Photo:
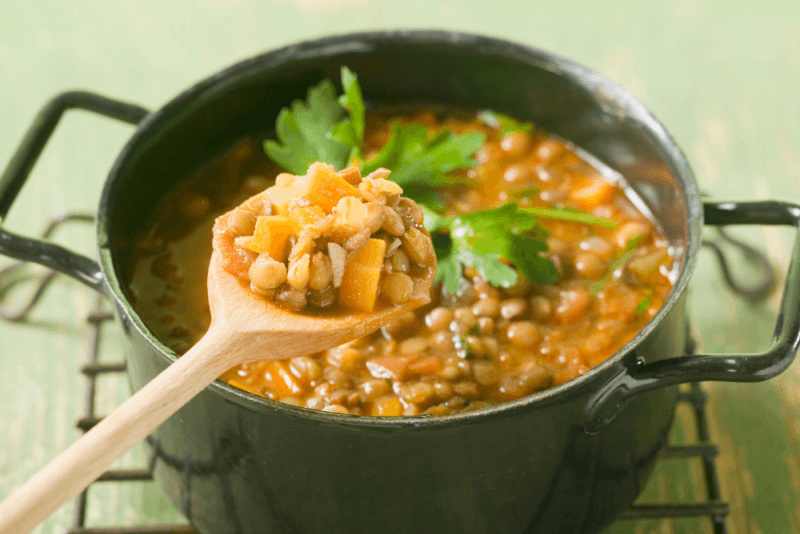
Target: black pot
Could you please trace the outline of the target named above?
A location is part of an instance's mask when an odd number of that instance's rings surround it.
[[[336,79],[341,64],[357,71],[364,91],[375,105],[431,103],[494,109],[526,119],[585,148],[625,177],[647,202],[671,241],[681,269],[671,295],[653,320],[617,354],[577,379],[526,398],[474,412],[438,418],[372,418],[324,413],[272,402],[216,381],[166,422],[149,438],[156,449],[155,477],[166,492],[202,533],[396,533],[519,534],[525,532],[597,532],[631,504],[648,476],[671,427],[678,383],[707,380],[756,381],[772,378],[790,365],[800,343],[800,265],[796,243],[772,346],[763,353],[735,356],[685,356],[685,291],[696,260],[702,224],[800,225],[800,206],[779,202],[701,203],[692,171],[668,132],[637,99],[599,74],[552,53],[495,39],[449,32],[401,31],[347,35],[300,43],[241,62],[199,83],[156,112],[86,93],[67,93],[55,99],[42,111],[0,180],[0,217],[4,217],[64,110],[79,107],[139,125],[110,172],[97,213],[98,263],[63,248],[0,230],[0,253],[43,264],[72,276],[113,299],[127,338],[128,371],[134,389],[139,389],[176,359],[173,352],[152,336],[129,303],[120,279],[121,266],[129,260],[133,235],[162,196],[181,178],[243,136],[258,134],[272,124],[280,108],[306,92],[307,87],[325,77]]]

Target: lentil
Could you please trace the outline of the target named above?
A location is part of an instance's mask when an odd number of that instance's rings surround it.
[[[505,319],[514,319],[524,314],[527,310],[528,306],[526,300],[519,298],[515,298],[509,299],[503,301],[500,306],[500,315]]]
[[[434,332],[447,329],[454,317],[454,313],[451,309],[444,307],[437,307],[430,311],[425,317],[425,322],[429,329]]]
[[[381,294],[385,296],[389,301],[395,304],[402,304],[408,301],[413,291],[414,285],[413,280],[408,275],[401,273],[393,273],[384,276],[381,285]]]
[[[479,299],[472,307],[472,314],[476,317],[496,317],[500,312],[500,303],[497,298],[490,297]]]

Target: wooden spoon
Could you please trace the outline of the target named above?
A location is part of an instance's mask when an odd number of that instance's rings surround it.
[[[208,278],[209,301],[212,318],[209,330],[197,344],[18,489],[0,505],[0,531],[4,534],[24,534],[29,532],[69,499],[85,488],[116,460],[156,428],[225,371],[239,364],[269,359],[279,359],[311,354],[336,346],[374,331],[409,311],[429,302],[429,293],[436,267],[429,268],[425,276],[417,282],[411,299],[403,305],[386,307],[372,313],[355,313],[335,315],[293,313],[256,295],[238,278],[221,268],[216,250],[210,262]]]

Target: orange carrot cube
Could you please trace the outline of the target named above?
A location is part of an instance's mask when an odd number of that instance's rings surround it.
[[[257,219],[254,234],[249,245],[250,250],[259,253],[267,253],[274,259],[280,262],[284,262],[287,258],[291,247],[290,238],[295,232],[295,228],[293,222],[288,217],[280,215],[274,216],[262,216]]]
[[[369,312],[373,310],[377,296],[386,247],[386,242],[379,239],[371,239],[351,260],[347,262],[339,293],[339,302],[345,307],[360,311]]]
[[[430,356],[409,364],[407,371],[410,373],[424,375],[434,375],[442,369],[443,365],[441,359],[437,356]]]
[[[349,196],[360,198],[359,190],[339,176],[331,165],[320,163],[314,163],[309,167],[307,175],[303,177],[299,177],[295,184],[298,190],[299,195],[308,199],[311,204],[322,208],[325,213],[330,213],[338,203],[340,199]]]
[[[403,414],[403,405],[397,397],[393,396],[385,396],[376,400],[372,406],[370,411],[370,415],[375,416],[399,416]]]
[[[370,371],[371,375],[377,378],[390,378],[395,380],[402,381],[409,370],[409,366],[418,361],[421,355],[404,355],[402,356],[384,356],[373,358],[366,362],[367,369]]]
[[[590,209],[605,204],[611,200],[614,192],[614,185],[608,181],[603,179],[593,179],[585,182],[570,191],[570,198],[583,208]]]
[[[264,373],[265,382],[272,391],[282,396],[293,396],[303,393],[303,387],[289,369],[285,361],[271,361],[266,365]]]

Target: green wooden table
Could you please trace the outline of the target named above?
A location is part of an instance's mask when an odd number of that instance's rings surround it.
[[[702,0],[588,2],[565,0],[547,5],[523,0],[474,1],[470,0],[220,0],[119,2],[4,0],[0,26],[0,165],[5,163],[39,107],[54,94],[67,89],[86,88],[156,109],[188,85],[235,61],[288,42],[337,32],[394,27],[435,27],[487,33],[555,50],[604,73],[640,97],[672,131],[697,173],[701,187],[716,199],[800,198],[800,5],[796,1],[766,0],[757,3],[726,0]],[[79,437],[74,422],[83,409],[83,377],[77,372],[85,357],[87,325],[83,320],[95,300],[90,291],[65,278],[59,278],[26,323],[0,325],[0,499]],[[723,449],[718,459],[723,495],[733,506],[728,522],[730,533],[800,533],[800,365],[799,361],[786,373],[770,383],[743,385],[709,385],[712,437]],[[20,232],[38,231],[53,214],[95,209],[105,174],[131,131],[131,127],[73,112],[62,122],[21,196],[6,224]],[[711,256],[704,252],[690,288],[690,312],[703,351],[736,352],[765,348],[771,335],[778,295],[762,306],[747,306],[727,292]],[[119,525],[178,521],[182,518],[153,483],[93,485],[87,518],[90,525]],[[647,501],[691,498],[701,475],[699,464],[664,462],[646,490]],[[756,229],[739,233],[768,253],[782,273],[788,264],[792,234],[782,230]],[[617,524],[611,532],[712,532],[706,520],[687,519]],[[99,383],[98,413],[106,413],[128,396],[126,380],[112,376]],[[76,224],[57,233],[55,240],[91,255],[94,246],[91,228]],[[120,334],[114,324],[104,327],[102,359],[120,360]],[[61,508],[38,532],[63,532],[71,522],[72,506]],[[692,439],[688,416],[682,409],[673,432],[677,441]],[[146,460],[143,447],[125,456],[118,465],[139,466]],[[10,303],[24,298],[25,285],[10,295]]]

